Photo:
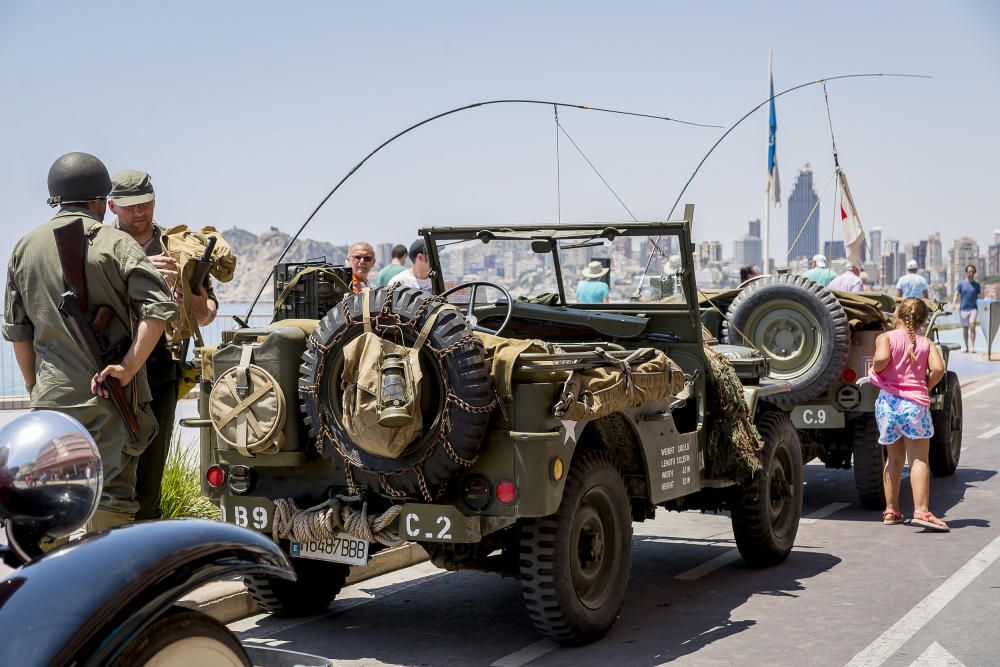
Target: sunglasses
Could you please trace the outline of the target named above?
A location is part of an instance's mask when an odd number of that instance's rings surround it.
[[[351,255],[350,258],[359,261],[370,262],[374,260],[374,257],[370,255]]]

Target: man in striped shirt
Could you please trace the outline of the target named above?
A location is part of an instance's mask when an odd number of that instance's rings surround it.
[[[348,263],[352,270],[352,277],[351,288],[353,292],[359,292],[366,288],[371,287],[368,277],[374,265],[375,256],[373,248],[368,242],[357,242],[351,246],[347,257]]]

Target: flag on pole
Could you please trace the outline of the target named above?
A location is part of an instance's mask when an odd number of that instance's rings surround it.
[[[838,168],[837,172],[842,190],[840,210],[844,229],[844,242],[847,259],[853,264],[862,267],[861,250],[865,243],[865,236],[847,181],[845,172]]]
[[[766,191],[772,194],[774,203],[777,207],[781,205],[780,192],[780,185],[777,162],[776,161],[776,115],[774,99],[774,95],[773,72],[769,72],[770,84],[769,138],[768,159],[768,173],[766,185]]]

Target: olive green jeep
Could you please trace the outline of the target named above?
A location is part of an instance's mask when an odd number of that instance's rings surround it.
[[[769,360],[769,379],[790,383],[789,391],[769,397],[769,403],[789,414],[804,448],[803,459],[808,462],[818,457],[829,468],[853,469],[856,490],[863,508],[884,510],[883,472],[885,448],[879,445],[873,406],[879,390],[871,384],[857,384],[858,379],[867,376],[873,360],[877,335],[892,328],[893,314],[899,299],[884,292],[851,293],[831,291],[804,276],[780,273],[750,280],[737,290],[702,292],[702,315],[708,329],[721,340],[752,346]],[[931,441],[929,463],[934,476],[953,475],[959,462],[962,434],[962,398],[959,377],[949,370],[944,378],[931,392],[931,408],[935,433]],[[946,304],[928,302],[931,314],[922,333],[938,345],[947,368],[950,353],[960,346],[940,342],[936,322]]]
[[[694,278],[690,235],[693,205],[678,222],[422,229],[433,279],[433,294],[399,285],[351,294],[335,266],[311,274],[337,289],[337,300],[322,319],[279,320],[265,328],[232,330],[216,350],[204,350],[200,418],[186,423],[201,428],[204,491],[221,505],[224,520],[271,535],[292,557],[299,579],[293,583],[250,576],[247,586],[262,608],[286,615],[324,610],[344,584],[350,566],[364,567],[373,553],[408,541],[420,544],[440,568],[490,571],[521,580],[526,608],[539,631],[563,644],[581,644],[604,636],[619,615],[629,579],[633,522],[653,518],[655,510],[730,510],[736,546],[749,565],[766,566],[784,561],[793,546],[802,507],[802,451],[789,415],[759,398],[789,389],[787,383],[768,381],[765,360],[746,347],[706,345]],[[308,280],[292,286],[276,281],[278,319],[284,315],[285,298]],[[664,264],[647,279],[643,256],[652,248]]]

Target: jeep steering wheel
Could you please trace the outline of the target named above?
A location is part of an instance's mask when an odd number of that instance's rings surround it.
[[[443,292],[439,296],[446,299],[449,295],[467,288],[471,289],[471,295],[465,315],[469,321],[473,330],[497,336],[506,328],[513,314],[513,299],[508,289],[499,284],[487,281],[473,281],[459,284]],[[478,321],[473,312],[476,304],[476,294],[480,286],[494,288],[501,292],[507,299],[507,310],[503,321],[497,329],[491,329],[478,325]]]

